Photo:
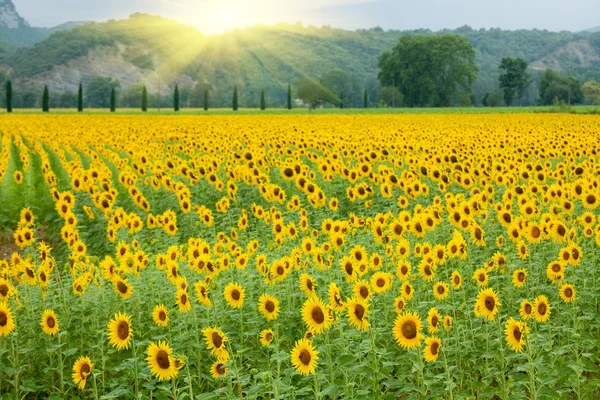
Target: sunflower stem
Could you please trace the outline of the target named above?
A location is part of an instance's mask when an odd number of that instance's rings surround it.
[[[319,400],[320,399],[319,394],[318,374],[317,372],[316,372],[313,374],[314,378],[314,386],[315,400]]]
[[[415,353],[417,357],[419,366],[419,374],[421,390],[422,396],[426,396],[426,390],[424,378],[423,364],[420,352],[419,353],[419,348],[415,348]]]
[[[134,381],[135,399],[139,399],[138,378],[137,361],[136,346],[135,341],[132,334],[131,340],[134,362],[133,360],[134,366],[134,375],[135,383]],[[95,375],[94,377],[94,384],[95,382]]]
[[[528,358],[530,370],[529,369],[530,381],[530,400],[536,400],[537,396],[537,393],[535,385],[535,366],[533,362],[532,351],[531,353],[530,337],[526,342],[527,350],[528,354]]]
[[[503,339],[503,331],[501,325],[500,318],[499,315],[497,319],[498,323],[498,331],[500,335],[499,337],[501,366],[500,372],[501,376],[501,380],[500,382],[502,393],[500,398],[504,399],[508,398],[506,391],[506,389],[505,370],[504,372],[505,365]]]

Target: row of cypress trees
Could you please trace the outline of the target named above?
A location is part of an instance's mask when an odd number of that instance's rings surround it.
[[[6,83],[6,108],[9,113],[13,111],[12,102],[13,94],[12,83],[9,79]],[[50,108],[50,99],[49,90],[46,84],[44,88],[42,96],[42,112],[49,112]],[[173,102],[173,108],[176,113],[180,110],[180,94],[177,84],[174,89]],[[148,108],[148,94],[146,86],[142,86],[141,111],[146,112]],[[79,84],[77,99],[77,108],[78,112],[83,112],[83,84]],[[110,112],[116,112],[116,95],[115,88],[112,88],[110,95]],[[233,111],[238,111],[238,92],[237,87],[234,87],[232,102],[232,107]],[[287,109],[292,109],[292,104],[291,85],[288,85],[287,94]],[[260,97],[260,110],[266,110],[266,103],[265,92],[263,88]],[[203,108],[206,112],[209,108],[208,99],[208,89],[204,90],[204,100]],[[366,90],[365,92],[365,102],[366,100]]]

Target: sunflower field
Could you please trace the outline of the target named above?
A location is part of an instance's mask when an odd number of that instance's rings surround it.
[[[486,115],[242,115],[238,116],[44,115],[5,115],[0,118],[0,399],[401,399],[410,398],[489,399],[591,399],[600,397],[600,121],[596,116],[522,114]]]

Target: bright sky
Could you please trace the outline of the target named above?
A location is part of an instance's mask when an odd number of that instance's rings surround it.
[[[140,12],[161,15],[196,27],[204,33],[218,33],[238,27],[285,22],[295,23],[300,21],[306,25],[327,25],[349,29],[368,28],[380,26],[386,29],[406,29],[427,28],[435,30],[469,25],[475,28],[499,27],[504,29],[535,28],[553,30],[567,30],[578,31],[600,25],[600,0],[375,0],[153,0],[12,0],[18,11],[32,26],[52,26],[71,21],[98,21],[127,18],[131,13]]]

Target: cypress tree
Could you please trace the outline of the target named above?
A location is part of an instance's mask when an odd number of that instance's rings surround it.
[[[237,85],[234,89],[232,103],[233,112],[238,110],[238,96]]]
[[[142,92],[142,101],[141,108],[142,112],[147,112],[148,103],[147,92],[146,86],[144,84]]]
[[[291,88],[291,84],[288,84],[287,99],[287,106],[288,110],[291,110],[292,108],[292,99]]]
[[[178,112],[180,107],[179,106],[180,101],[179,96],[179,92],[178,85],[176,84],[174,92],[174,111],[177,112]]]
[[[83,110],[83,91],[82,84],[80,81],[78,92],[78,112],[82,112]]]
[[[340,93],[340,109],[343,109],[344,107],[344,94],[342,93]]]
[[[111,90],[110,101],[110,110],[111,112],[115,112],[116,110],[116,96],[115,89],[114,86]]]
[[[368,101],[367,90],[365,87],[364,94],[364,108],[368,108]]]
[[[260,104],[260,108],[261,110],[265,110],[266,108],[265,95],[264,88],[261,92]]]
[[[10,113],[12,112],[12,83],[9,79],[6,83],[6,104],[7,112]]]
[[[204,94],[204,111],[208,111],[208,89],[205,89]]]
[[[49,112],[49,91],[47,86],[46,85],[43,92],[42,101],[42,111],[45,112]]]

